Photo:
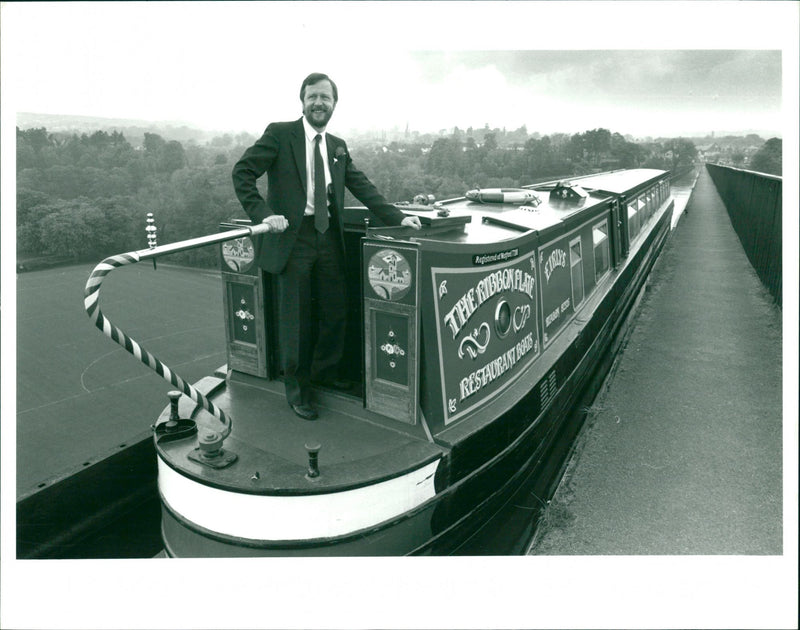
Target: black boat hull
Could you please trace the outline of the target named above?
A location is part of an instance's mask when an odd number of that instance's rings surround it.
[[[649,273],[669,235],[673,204],[670,200],[647,235],[615,274],[610,286],[592,312],[585,325],[534,386],[511,410],[459,444],[438,472],[437,494],[412,510],[374,526],[340,536],[290,541],[249,539],[218,534],[181,517],[162,496],[162,534],[167,554],[173,557],[348,556],[443,555],[456,554],[522,554],[531,535],[533,519],[507,536],[492,536],[492,545],[485,545],[481,533],[515,495],[527,488],[543,505],[554,492],[585,415],[580,408],[593,398],[609,369],[625,321],[645,283]],[[504,442],[505,447],[488,459],[482,458],[481,444]],[[542,396],[555,372],[559,388],[550,397]]]

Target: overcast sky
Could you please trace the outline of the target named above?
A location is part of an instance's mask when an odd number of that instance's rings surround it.
[[[648,627],[675,620],[675,627],[783,627],[796,581],[796,511],[787,506],[785,558],[606,558],[481,560],[479,564],[399,561],[386,567],[372,563],[250,563],[225,563],[215,572],[195,563],[108,562],[14,562],[14,422],[14,372],[15,340],[14,211],[14,127],[17,111],[183,122],[214,130],[259,134],[270,121],[300,117],[299,84],[309,71],[328,72],[339,84],[340,100],[330,131],[406,128],[422,131],[472,125],[573,133],[599,127],[636,137],[753,130],[784,137],[784,228],[785,280],[784,312],[791,329],[784,362],[794,371],[786,376],[787,439],[796,441],[796,420],[798,27],[798,2],[495,2],[135,3],[14,3],[0,8],[0,116],[2,120],[2,283],[3,415],[2,466],[4,486],[2,520],[4,615],[17,614],[10,627],[191,627],[225,617],[232,627],[375,627],[376,620],[400,627],[472,627],[491,617],[494,627]],[[796,451],[788,454],[786,497],[796,497]]]
[[[598,127],[636,136],[684,135],[752,131],[781,136],[782,46],[780,22],[739,6],[755,4],[699,3],[688,12],[677,3],[376,3],[70,3],[7,3],[3,8],[4,69],[15,111],[183,122],[211,130],[258,133],[270,122],[300,116],[299,84],[310,71],[328,72],[339,86],[340,100],[331,131],[406,128],[422,131],[485,125],[514,129],[525,124],[531,133],[578,132]],[[772,30],[768,38],[760,21],[766,21]]]

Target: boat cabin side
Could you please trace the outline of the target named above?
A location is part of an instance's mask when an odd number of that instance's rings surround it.
[[[652,218],[669,197],[668,172],[638,169],[558,181],[511,191],[494,190],[433,204],[428,201],[398,207],[421,218],[423,230],[375,225],[363,208],[348,208],[345,221],[346,273],[349,290],[346,353],[341,368],[342,377],[355,383],[353,396],[360,396],[365,407],[403,426],[421,424],[434,437],[499,398],[542,356],[647,231]],[[228,369],[269,379],[280,379],[276,305],[272,277],[255,267],[253,242],[246,238],[222,244],[223,285],[228,359]],[[246,222],[222,225],[226,230]]]

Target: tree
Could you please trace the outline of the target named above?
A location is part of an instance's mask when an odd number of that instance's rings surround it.
[[[186,164],[186,159],[183,147],[179,141],[169,141],[160,149],[159,162],[160,168],[168,175],[179,169],[183,168]]]
[[[154,212],[161,244],[217,231],[219,222],[245,216],[231,186],[230,166],[256,138],[248,134],[224,135],[201,145],[191,140],[182,143],[138,128],[134,148],[120,132],[52,133],[42,129],[17,130],[17,240],[19,250],[30,254],[57,253],[86,258],[146,247],[144,228],[146,212]],[[602,127],[574,135],[527,133],[526,126],[510,131],[490,128],[488,123],[481,128],[455,129],[440,136],[416,133],[379,141],[367,135],[350,144],[360,166],[390,201],[411,200],[417,193],[432,194],[439,200],[462,196],[470,188],[510,187],[590,172],[599,168],[650,167],[672,169],[694,159],[695,145],[683,139],[665,139],[660,143],[635,143]],[[174,258],[188,264],[216,265],[216,249],[208,248],[197,252],[177,254]],[[780,141],[776,139],[762,149],[765,157],[776,153],[780,165]],[[767,172],[771,167],[756,160],[753,167]],[[263,177],[258,186],[263,195],[267,184]],[[345,199],[348,205],[360,203],[350,196]]]
[[[54,151],[55,147],[52,137],[45,128],[39,128],[24,130],[16,128],[18,168],[46,167],[55,163],[55,155]]]
[[[45,128],[35,128],[21,131],[17,127],[17,135],[18,141],[25,141],[33,150],[37,154],[45,147],[52,145],[52,138]]]
[[[156,157],[166,143],[164,139],[158,134],[144,132],[144,147],[146,152]]]
[[[693,142],[687,139],[681,138],[677,138],[667,143],[666,149],[672,151],[672,161],[671,170],[675,171],[683,166],[691,166],[694,162],[697,156],[697,150]]]
[[[41,228],[39,222],[47,215],[58,210],[50,196],[42,192],[18,186],[17,191],[17,218],[16,225],[17,247],[19,251],[29,253],[40,253],[43,249],[43,243],[41,239]]]
[[[645,147],[628,141],[618,133],[614,133],[611,139],[611,152],[614,157],[619,160],[618,168],[638,168],[645,156]]]
[[[233,143],[234,139],[232,135],[227,133],[223,135],[215,137],[211,140],[210,145],[213,147],[219,147],[226,148],[230,147]]]
[[[585,147],[585,137],[581,134],[575,134],[570,137],[566,146],[567,156],[568,158],[577,163],[582,163],[585,159],[586,154]]]
[[[76,260],[88,253],[87,240],[92,239],[96,231],[99,212],[95,207],[79,202],[72,202],[61,207],[40,220],[41,232],[41,238],[48,253],[68,256]]]
[[[599,128],[583,133],[585,140],[584,145],[587,150],[590,163],[594,165],[598,165],[602,156],[609,153],[611,149],[611,142],[612,136],[610,130]]]
[[[751,170],[781,176],[782,174],[782,140],[778,138],[771,138],[755,153],[751,161],[750,166]]]
[[[458,172],[461,158],[461,143],[451,138],[439,138],[433,144],[427,157],[426,172],[441,176],[452,175]]]

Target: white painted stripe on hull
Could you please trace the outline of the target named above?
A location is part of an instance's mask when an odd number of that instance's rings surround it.
[[[170,508],[183,518],[203,528],[225,535],[261,541],[296,541],[345,535],[377,524],[400,515],[418,506],[435,495],[434,476],[440,459],[409,473],[386,481],[350,490],[323,494],[292,496],[251,495],[213,488],[187,478],[169,466],[159,456],[159,490]]]

